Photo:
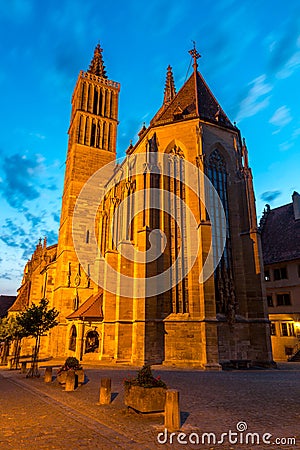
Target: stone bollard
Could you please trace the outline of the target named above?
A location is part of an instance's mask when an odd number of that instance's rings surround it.
[[[85,377],[84,370],[82,369],[78,370],[76,370],[76,374],[78,378],[78,385],[80,385],[84,384]]]
[[[177,390],[168,390],[166,391],[165,414],[165,428],[169,431],[178,431],[180,428],[180,419],[179,396],[179,391]]]
[[[67,373],[66,378],[65,391],[71,392],[69,391],[74,391],[75,387],[75,372],[72,370],[68,370]]]
[[[25,361],[21,362],[21,372],[22,374],[26,374],[27,370],[27,363],[28,362]]]
[[[52,382],[52,367],[46,367],[44,377],[44,381],[45,383],[49,383]]]
[[[13,357],[11,356],[10,355],[7,359],[7,367],[10,371],[12,369],[13,363]]]
[[[111,403],[111,379],[109,378],[101,378],[100,385],[100,393],[99,404],[103,405],[107,405]]]

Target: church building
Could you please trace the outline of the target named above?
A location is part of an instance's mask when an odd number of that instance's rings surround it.
[[[49,247],[46,241],[39,242],[33,255],[26,265],[16,301],[9,312],[16,313],[45,298],[59,311],[59,324],[42,338],[41,355],[56,357],[76,356],[79,360],[140,365],[147,363],[218,370],[231,361],[245,361],[254,365],[269,366],[272,362],[270,331],[263,281],[260,236],[258,231],[251,170],[248,164],[247,148],[238,128],[228,118],[198,70],[199,55],[194,47],[190,52],[193,62],[192,74],[177,93],[171,66],[167,70],[163,103],[148,125],[143,125],[136,143],[129,146],[123,160],[116,163],[119,83],[109,79],[106,73],[101,48],[98,43],[88,70],[79,73],[72,99],[72,107],[58,243]],[[30,340],[23,340],[22,354],[30,354]],[[96,241],[96,253],[90,250]],[[106,172],[110,175],[103,181]]]

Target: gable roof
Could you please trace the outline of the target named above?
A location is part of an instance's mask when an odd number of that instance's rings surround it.
[[[16,299],[16,296],[0,295],[0,318],[2,318],[6,316],[10,307],[12,306]]]
[[[79,319],[83,320],[88,319],[99,320],[103,320],[102,301],[103,303],[103,292],[101,289],[98,293],[91,296],[75,311],[66,318],[70,320],[75,319]]]
[[[163,106],[154,117],[151,122],[152,125],[158,125],[173,122],[180,119],[184,119],[196,117],[221,125],[232,128],[235,128],[220,106],[201,74],[197,70],[196,75],[196,84],[195,81],[195,71],[190,77],[172,100],[167,106],[163,105]]]
[[[300,259],[300,220],[295,220],[294,214],[293,203],[292,203],[273,209],[268,212],[261,230],[262,245],[264,264],[272,264],[296,259]]]

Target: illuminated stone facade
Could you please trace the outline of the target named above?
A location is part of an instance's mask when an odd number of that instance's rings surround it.
[[[194,60],[193,73],[180,90],[176,93],[171,66],[168,67],[163,104],[146,129],[143,125],[137,144],[128,146],[126,160],[114,170],[114,187],[107,193],[99,208],[96,227],[101,254],[99,268],[106,262],[119,273],[135,279],[152,277],[164,271],[175,262],[181,245],[185,248],[181,263],[176,262],[174,274],[180,281],[171,288],[154,295],[141,297],[135,294],[123,296],[122,283],[118,274],[114,279],[118,292],[114,293],[105,287],[111,274],[108,269],[104,274],[104,286],[99,288],[87,265],[82,266],[76,255],[72,238],[72,224],[74,207],[82,188],[94,173],[116,158],[116,140],[119,84],[107,79],[103,63],[101,47],[97,46],[89,70],[79,75],[72,99],[72,109],[58,245],[49,249],[41,244],[39,266],[26,277],[19,291],[19,299],[23,296],[26,300],[22,308],[45,296],[59,311],[59,325],[44,338],[42,350],[46,355],[57,356],[74,355],[81,359],[141,364],[145,362],[179,366],[192,366],[219,370],[221,363],[227,363],[231,360],[248,360],[265,366],[272,362],[270,331],[262,282],[260,239],[257,227],[251,170],[248,165],[247,149],[236,126],[232,124],[217,102],[198,70],[196,50],[190,51]],[[184,179],[176,181],[160,172],[153,162],[155,155],[168,155],[172,171],[180,171],[186,161],[207,175],[220,196],[226,215],[226,240],[225,251],[215,272],[204,283],[199,283],[199,276],[210,249],[213,231],[210,217],[206,209],[209,199],[201,176],[195,182],[200,192],[203,188],[202,201],[184,185]],[[159,212],[151,210],[146,196],[143,211],[135,216],[128,230],[121,234],[122,242],[118,242],[115,227],[122,227],[122,219],[112,220],[115,210],[125,198],[148,187],[177,195],[172,209],[178,211],[178,197],[189,207],[196,221],[193,231],[199,237],[200,249],[191,270],[181,280],[180,275],[191,256],[183,243],[192,233],[191,226],[180,215],[182,228],[178,233],[176,222],[164,211],[163,202]],[[167,241],[164,253],[154,262],[143,264],[129,260],[119,252],[119,245],[131,245],[142,253],[149,249],[149,236],[152,230],[158,228],[164,231]],[[133,175],[128,168],[135,155],[145,154],[145,172],[141,175]],[[82,246],[90,244],[91,229],[84,227],[84,220],[80,232]],[[211,213],[218,220],[216,209],[212,208]],[[126,172],[121,182],[115,181]]]
[[[265,282],[267,297],[269,316],[271,323],[271,337],[273,353],[275,361],[284,361],[291,359],[296,361],[300,361],[300,197],[299,193],[294,192],[292,198],[293,202],[274,209],[267,207],[261,220],[261,228],[265,274]]]

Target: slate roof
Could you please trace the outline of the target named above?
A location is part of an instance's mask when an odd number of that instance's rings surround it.
[[[12,306],[16,299],[16,296],[14,296],[0,295],[0,318],[2,318],[6,316],[9,309]]]
[[[91,296],[75,311],[68,316],[67,319],[81,319],[83,320],[88,319],[99,320],[103,320],[102,302],[103,300],[103,292],[102,290],[97,293]]]
[[[295,220],[294,215],[293,203],[270,210],[267,215],[261,233],[263,254],[264,264],[272,264],[296,259],[300,259],[300,220]]]
[[[162,107],[154,117],[151,122],[152,125],[158,125],[173,122],[176,120],[201,116],[200,118],[217,124],[232,128],[235,128],[220,106],[201,74],[197,70],[196,74],[198,105],[198,111],[197,113],[196,102],[195,76],[194,72],[172,100],[169,105]]]

